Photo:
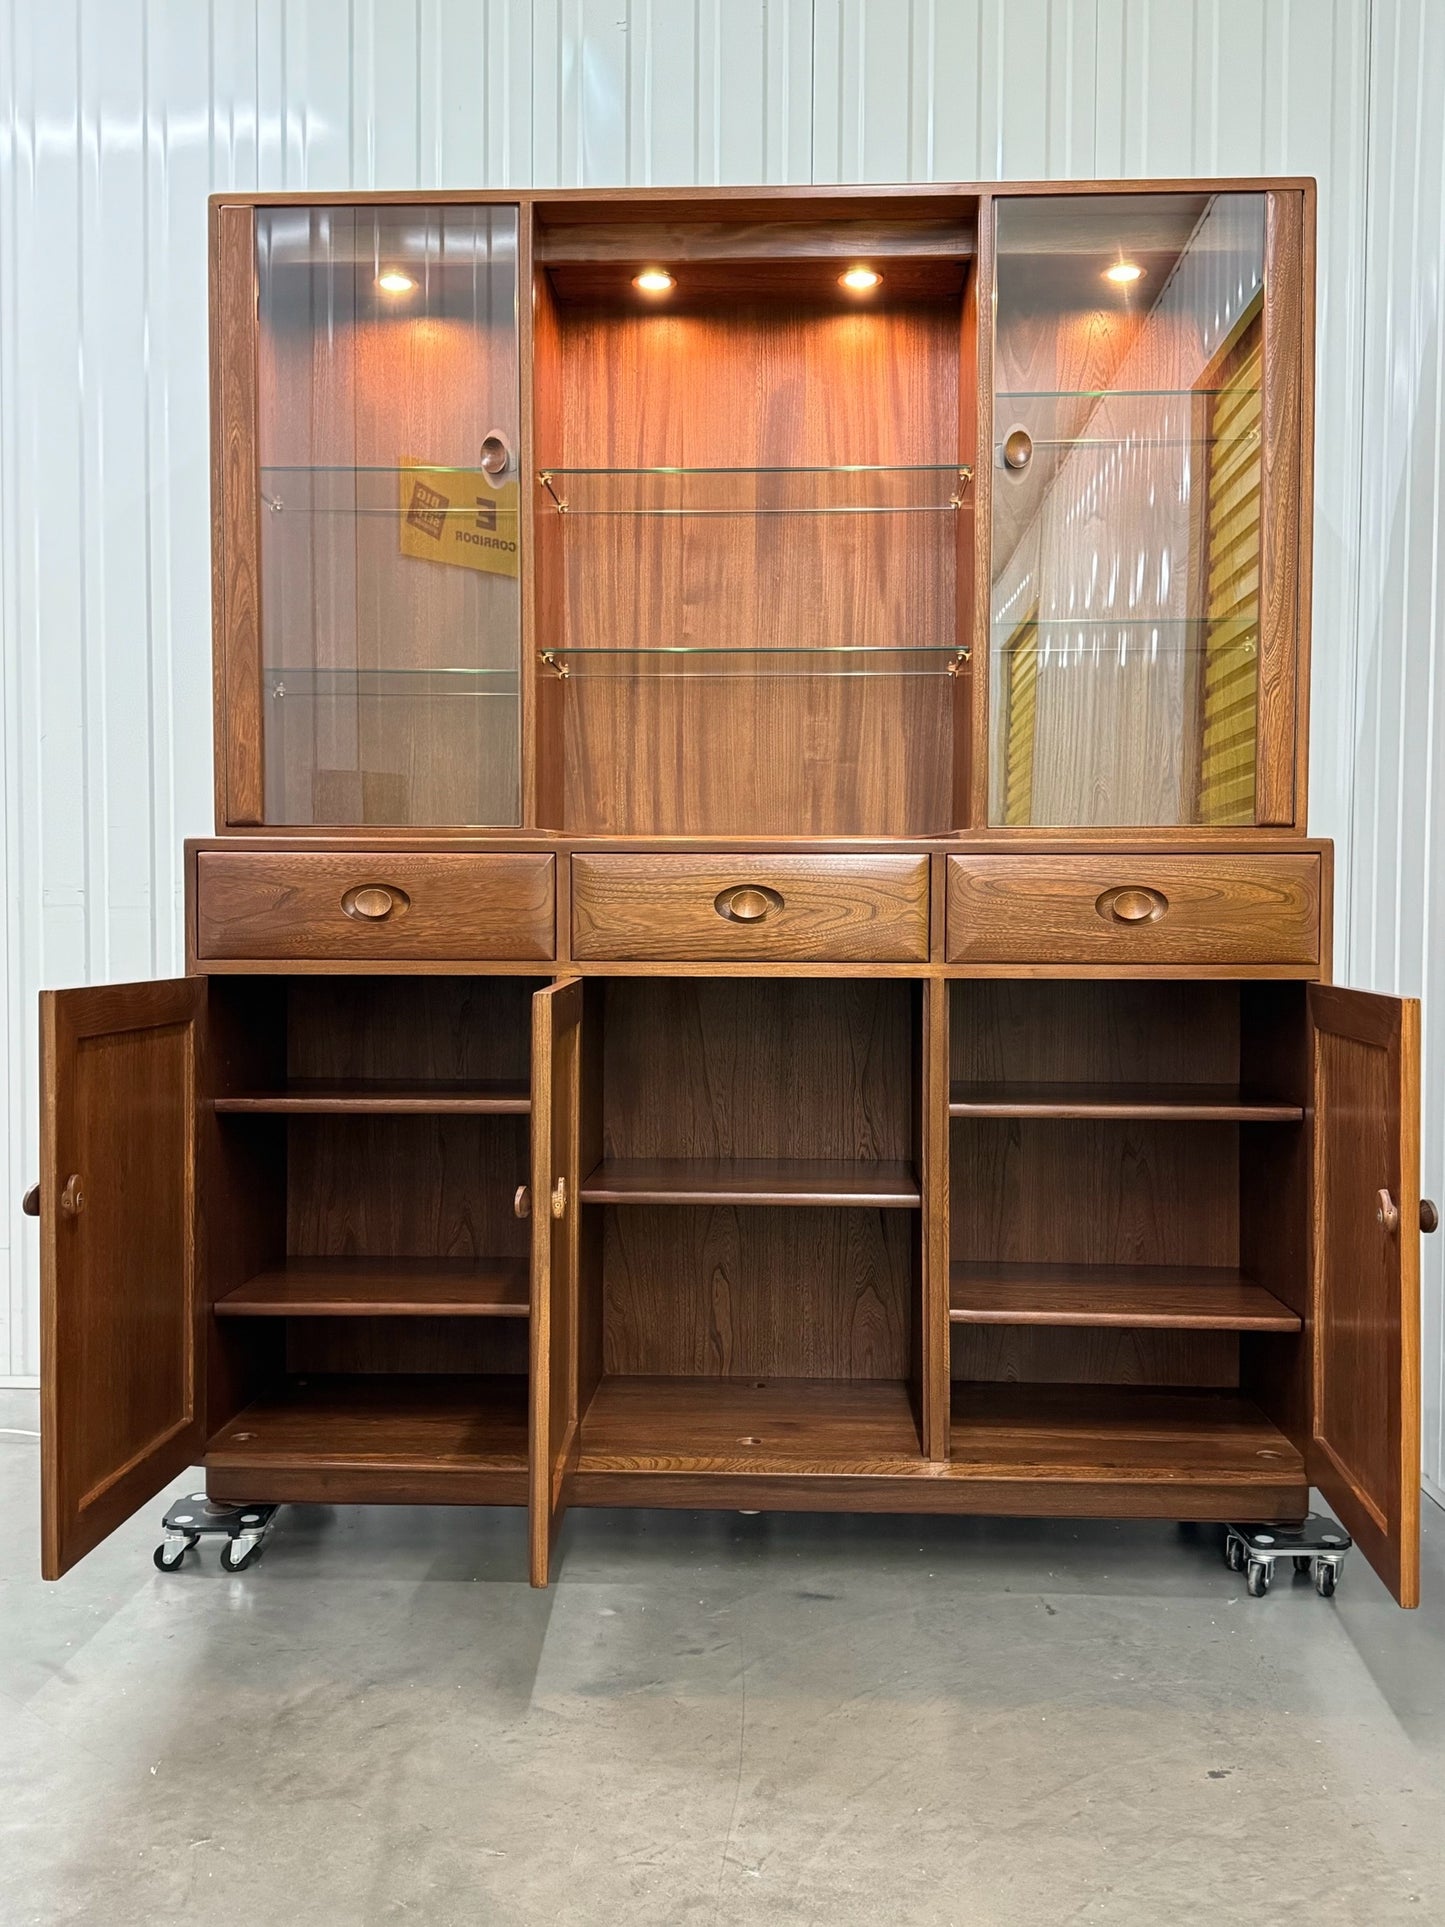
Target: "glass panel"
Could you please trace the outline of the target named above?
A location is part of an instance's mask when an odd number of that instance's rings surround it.
[[[998,207],[993,421],[990,822],[1011,825],[1235,824],[1253,822],[1258,663],[1265,202],[1264,194],[1174,194],[1005,199]]]
[[[585,516],[726,516],[751,518],[769,515],[955,513],[966,506],[971,471],[956,464],[899,466],[847,465],[756,468],[554,468],[540,473],[546,501],[562,513]]]
[[[687,676],[693,681],[741,677],[764,678],[913,677],[958,674],[967,658],[957,646],[904,646],[860,645],[776,647],[741,644],[734,646],[694,646],[618,647],[542,650],[542,665],[560,678],[614,679],[626,681]]]
[[[517,211],[509,207],[262,208],[257,215],[260,343],[260,511],[266,822],[287,824],[510,825],[520,821]]]

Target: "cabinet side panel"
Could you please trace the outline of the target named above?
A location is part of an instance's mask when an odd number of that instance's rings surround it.
[[[216,827],[255,825],[263,821],[257,385],[257,296],[253,208],[222,205],[214,210],[212,270],[212,418],[216,768]]]

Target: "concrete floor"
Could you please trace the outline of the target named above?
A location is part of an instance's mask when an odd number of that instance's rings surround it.
[[[0,1922],[132,1927],[173,1920],[242,1927],[478,1923],[480,1927],[711,1927],[711,1923],[993,1927],[1190,1922],[1422,1923],[1445,1918],[1445,1516],[1427,1504],[1425,1609],[1400,1615],[1357,1554],[1333,1603],[1298,1581],[1253,1602],[1220,1560],[1217,1536],[1166,1527],[608,1513],[576,1516],[565,1532],[561,1583],[544,1595],[527,1589],[521,1517],[437,1510],[286,1510],[258,1568],[221,1576],[213,1550],[175,1577],[152,1569],[159,1505],[131,1523],[57,1587],[38,1581],[34,1398],[0,1393],[0,1661]]]

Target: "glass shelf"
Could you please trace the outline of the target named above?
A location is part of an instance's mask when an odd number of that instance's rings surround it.
[[[406,462],[393,465],[261,465],[259,501],[271,514],[328,515],[351,517],[385,517],[395,522],[419,516],[423,524],[447,518],[477,518],[480,511],[489,530],[501,523],[514,532],[518,516],[516,473],[493,477],[479,467]],[[404,494],[403,485],[410,477],[421,491]]]
[[[750,518],[777,515],[953,514],[970,505],[966,498],[973,471],[967,464],[947,464],[760,467],[545,468],[538,472],[538,482],[559,514],[579,516],[704,516]]]
[[[1254,658],[1258,649],[1258,625],[1256,621],[1139,617],[1033,619],[1026,627],[1037,631],[1039,660],[1062,666],[1072,661],[1095,663],[1112,659],[1121,665],[1158,658],[1235,652],[1236,658]],[[996,660],[1009,660],[1022,625],[1014,618],[993,620],[992,654]]]
[[[519,676],[514,668],[482,669],[451,667],[419,669],[375,668],[266,667],[262,672],[266,694],[275,701],[292,697],[304,700],[373,700],[382,698],[439,699],[518,698]]]
[[[612,648],[542,650],[539,661],[559,679],[574,678],[624,680],[686,677],[691,679],[718,680],[739,677],[920,677],[958,674],[970,652],[957,646],[888,647],[870,646],[806,647],[771,646]]]
[[[995,391],[995,400],[1000,402],[1134,399],[1192,400],[1210,398],[1227,392],[1231,394],[1258,393],[1258,389],[1234,387],[1228,390],[1216,387],[1193,386],[1185,388],[1111,388],[1004,390]]]

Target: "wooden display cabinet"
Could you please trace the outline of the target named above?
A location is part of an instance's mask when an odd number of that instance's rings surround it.
[[[534,1582],[546,1583],[569,1506],[632,1505],[1297,1520],[1318,1484],[1403,1605],[1418,1595],[1418,1396],[1419,1062],[1418,1005],[1330,985],[1331,848],[1306,836],[1314,186],[1303,180],[1119,185],[218,198],[213,207],[217,829],[188,850],[188,974],[179,981],[50,993],[44,1000],[44,1570],[56,1576],[192,1462],[218,1499],[526,1505]]]

